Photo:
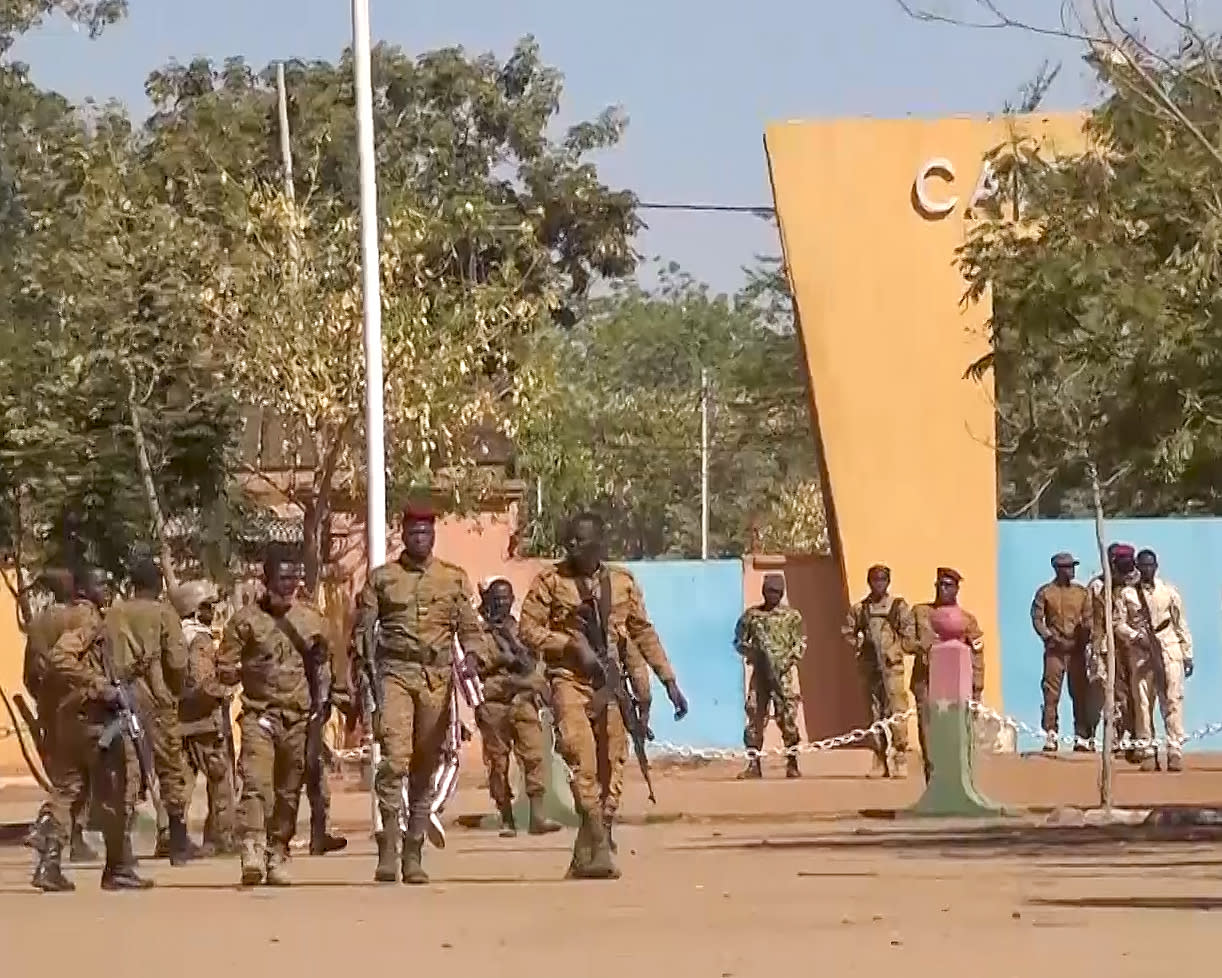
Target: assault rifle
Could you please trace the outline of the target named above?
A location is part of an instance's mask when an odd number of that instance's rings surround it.
[[[582,604],[578,611],[578,618],[583,633],[593,650],[602,670],[601,684],[596,680],[596,691],[587,709],[587,714],[592,718],[597,717],[615,701],[622,717],[647,788],[650,802],[656,804],[645,743],[654,737],[643,718],[642,711],[616,655],[608,646],[606,623],[606,613],[592,595],[582,594]],[[600,586],[602,601],[610,605],[610,576],[603,570]]]
[[[140,779],[139,799],[143,800],[151,794],[155,807],[160,815],[162,806],[156,784],[152,750],[137,708],[132,699],[128,684],[120,680],[116,670],[108,638],[103,630],[93,640],[100,643],[101,657],[106,678],[118,694],[113,701],[116,715],[104,728],[99,738],[99,746],[103,751],[109,750],[117,738],[127,737],[136,753],[139,767]]]

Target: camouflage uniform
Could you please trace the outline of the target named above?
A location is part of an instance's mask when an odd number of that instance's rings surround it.
[[[330,667],[325,620],[312,606],[295,601],[280,620],[268,613],[262,602],[245,605],[229,622],[217,654],[216,678],[222,685],[242,685],[241,741],[239,767],[242,785],[237,816],[243,844],[243,882],[254,883],[261,879],[260,855],[265,855],[269,882],[287,883],[284,871],[296,825],[305,768],[309,718],[312,708],[309,673],[315,667],[328,685]],[[305,659],[322,649],[317,663]]]
[[[50,652],[62,635],[69,631],[90,626],[97,618],[97,610],[89,601],[78,600],[65,604],[54,604],[35,617],[28,626],[22,681],[35,702],[39,720],[42,752],[48,778],[52,777],[58,751],[59,709],[66,692],[61,681],[50,670]],[[71,861],[87,861],[96,855],[84,844],[82,823],[89,801],[88,771],[84,774],[79,795],[73,802],[71,814]],[[36,824],[40,829],[48,825],[51,813],[49,799],[41,807]]]
[[[916,655],[911,680],[911,688],[917,707],[919,743],[926,779],[930,773],[927,745],[927,722],[926,715],[929,699],[929,658],[931,649],[939,640],[932,624],[932,616],[937,604],[930,602],[916,605],[913,609],[916,635]],[[965,621],[964,641],[969,645],[971,652],[972,700],[979,700],[982,694],[984,681],[983,634],[975,615],[961,608]]]
[[[909,710],[908,692],[905,685],[904,655],[916,647],[916,628],[913,613],[904,598],[886,594],[876,601],[868,595],[851,607],[842,632],[855,648],[858,667],[869,696],[872,723]],[[897,777],[905,777],[908,746],[908,723],[907,719],[889,726],[894,758],[888,758],[887,737],[875,735],[872,740],[878,768]]]
[[[417,564],[404,557],[373,570],[358,600],[358,635],[372,634],[375,623],[380,627],[375,659],[382,690],[382,710],[377,722],[383,757],[373,780],[384,827],[377,878],[389,877],[398,850],[403,778],[407,777],[409,809],[401,865],[406,882],[427,882],[419,863],[432,803],[432,780],[449,727],[451,697],[453,644],[456,636],[465,652],[483,663],[491,662],[491,651],[472,601],[472,589],[467,575],[460,567],[432,556]]]
[[[201,772],[205,778],[208,803],[208,813],[204,830],[204,842],[222,853],[234,850],[235,810],[233,775],[221,704],[233,695],[234,689],[221,683],[216,676],[216,648],[210,628],[198,622],[185,621],[184,632],[188,641],[188,674],[179,708],[180,724],[179,729],[187,762],[192,773],[191,783]]]
[[[1125,578],[1113,577],[1113,633],[1115,637],[1115,669],[1113,700],[1113,719],[1116,742],[1135,735],[1135,711],[1131,687],[1132,653],[1130,644],[1117,634],[1115,624],[1128,613],[1120,596],[1124,587],[1136,585],[1141,576],[1135,569]],[[1088,661],[1088,674],[1094,685],[1091,717],[1103,712],[1103,683],[1107,670],[1106,625],[1103,575],[1099,574],[1090,580],[1088,587],[1091,597],[1091,646]],[[1130,759],[1137,760],[1137,755],[1133,754]]]
[[[108,630],[99,611],[92,605],[76,604],[76,615],[86,623],[64,633],[47,655],[48,673],[59,684],[62,695],[57,716],[57,745],[51,778],[54,787],[48,803],[52,850],[41,860],[33,881],[40,889],[73,889],[59,873],[58,852],[67,838],[74,808],[88,779],[92,784],[100,816],[107,855],[101,883],[104,889],[142,889],[153,885],[135,875],[130,833],[140,786],[140,770],[136,752],[126,737],[120,736],[105,750],[99,745],[104,729],[116,720],[114,708],[105,701],[113,686],[105,665]],[[147,664],[111,656],[117,681],[147,680]],[[46,885],[51,869],[61,885]]]
[[[511,617],[498,625],[489,622],[490,636],[502,653],[497,659],[482,666],[480,676],[483,685],[485,704],[477,710],[477,720],[481,734],[484,761],[488,772],[489,792],[500,814],[507,834],[515,832],[512,789],[509,777],[510,753],[514,754],[523,773],[527,797],[530,801],[532,834],[539,834],[560,828],[544,818],[542,807],[546,776],[543,733],[537,703],[546,691],[546,681],[536,660],[531,655],[527,671],[514,663],[515,652],[511,645],[516,641],[517,622]],[[530,651],[522,647],[518,650],[530,657]],[[501,627],[510,634],[500,634]]]
[[[330,834],[328,828],[331,797],[327,763],[307,763],[305,791],[310,810],[310,851],[312,855],[321,855],[345,849],[347,845],[347,838]],[[331,704],[334,709],[346,713],[351,707],[348,649],[338,641],[333,647],[331,667],[333,682],[331,693]]]
[[[607,827],[619,800],[611,790],[621,776],[630,749],[620,710],[613,704],[593,718],[586,713],[595,693],[593,682],[582,670],[572,646],[582,632],[579,614],[584,594],[609,611],[606,622],[608,652],[616,656],[624,669],[626,641],[634,644],[641,658],[665,684],[675,682],[675,674],[646,612],[642,591],[627,569],[604,564],[592,578],[581,578],[565,559],[537,574],[522,604],[520,629],[523,641],[543,658],[551,686],[560,753],[570,769],[574,804],[582,820],[569,875],[619,875],[611,859],[611,840]],[[604,586],[610,590],[605,599],[601,591]]]
[[[161,798],[169,823],[168,850],[174,864],[183,862],[190,855],[185,823],[190,797],[187,784],[188,771],[178,727],[178,703],[187,669],[187,650],[180,619],[168,603],[148,598],[134,598],[114,603],[106,617],[106,627],[117,661],[138,662],[142,678],[133,685],[134,698],[146,722]]]
[[[771,705],[785,748],[795,748],[800,740],[798,725],[799,696],[796,667],[804,655],[806,644],[801,613],[789,606],[779,605],[770,610],[760,605],[747,610],[738,620],[735,631],[734,647],[747,664],[748,674],[745,708],[744,746],[749,750],[760,751],[763,746],[765,729]],[[791,771],[796,770],[797,755],[789,754],[786,759]],[[773,676],[779,688],[772,691]]]

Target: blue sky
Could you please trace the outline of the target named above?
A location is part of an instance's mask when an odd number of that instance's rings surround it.
[[[652,201],[771,204],[761,133],[769,120],[847,116],[895,117],[985,113],[998,110],[1046,58],[1065,65],[1047,108],[1070,108],[1090,102],[1094,86],[1074,44],[1012,31],[978,31],[912,22],[892,0],[628,0],[598,5],[562,0],[371,0],[374,37],[417,51],[453,44],[505,54],[523,33],[537,36],[545,59],[563,72],[567,82],[566,120],[591,116],[609,103],[623,105],[631,121],[622,147],[599,162],[606,179]],[[147,109],[142,83],[150,70],[171,59],[244,55],[258,67],[282,57],[334,58],[351,39],[349,0],[130,0],[131,18],[94,42],[56,21],[20,43],[15,55],[31,64],[36,81],[74,98],[121,98],[139,115]],[[637,246],[647,256],[662,255],[720,289],[736,289],[753,254],[780,250],[770,225],[752,216],[653,213]],[[970,10],[972,0],[931,0],[945,10]],[[1059,0],[1023,0],[1032,9],[1055,10]]]

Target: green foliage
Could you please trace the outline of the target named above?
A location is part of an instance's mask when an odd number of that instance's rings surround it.
[[[710,390],[710,555],[737,555],[763,542],[778,550],[805,550],[824,544],[822,516],[799,504],[817,478],[806,392],[793,333],[771,329],[750,296],[733,301],[714,295],[672,266],[652,293],[628,284],[592,304],[572,331],[553,330],[536,338],[530,355],[540,371],[539,394],[518,435],[518,470],[532,485],[541,482],[543,511],[524,526],[524,548],[531,553],[556,553],[558,522],[580,508],[595,508],[608,519],[611,551],[617,558],[700,556],[700,369],[707,364]],[[537,514],[538,498],[526,508]]]
[[[993,155],[1006,193],[991,218],[977,227],[960,253],[973,300],[992,290],[994,354],[972,367],[975,374],[993,368],[999,393],[1002,514],[1079,515],[1090,506],[1087,466],[1093,462],[1105,483],[1104,506],[1118,516],[1221,511],[1222,437],[1222,205],[1215,190],[1222,178],[1222,91],[1217,39],[1207,46],[1188,43],[1164,61],[1141,65],[1172,107],[1159,104],[1130,61],[1096,58],[1095,65],[1111,93],[1089,118],[1090,149],[1080,155],[1044,160],[1020,131]],[[1009,206],[1018,199],[1021,220],[1010,221]]]

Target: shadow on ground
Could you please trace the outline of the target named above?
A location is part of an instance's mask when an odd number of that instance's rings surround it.
[[[1035,899],[1027,901],[1029,905],[1065,909],[1095,909],[1188,910],[1209,911],[1222,909],[1222,898],[1214,897],[1193,897],[1189,896],[1171,897],[1136,896],[1132,897],[1093,897],[1050,899]]]

